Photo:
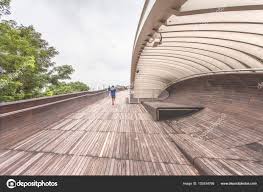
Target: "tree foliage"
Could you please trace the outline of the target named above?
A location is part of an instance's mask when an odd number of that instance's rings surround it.
[[[0,65],[5,71],[5,73],[0,75],[0,101],[9,101],[32,98],[47,95],[54,95],[73,92],[77,91],[88,90],[88,87],[79,82],[73,83],[65,83],[64,80],[69,80],[71,75],[75,70],[69,65],[55,66],[55,63],[51,60],[59,53],[56,49],[48,44],[48,42],[41,38],[41,34],[35,31],[34,26],[27,26],[19,25],[13,21],[0,21]]]
[[[68,65],[64,65],[62,66],[54,67],[50,72],[50,78],[49,76],[50,83],[54,85],[58,85],[61,79],[62,80],[67,80],[71,79],[70,75],[74,72],[74,68],[73,70],[72,66]]]
[[[73,82],[67,83],[64,82],[60,83],[53,85],[49,87],[46,93],[47,96],[59,95],[62,94],[75,92],[88,91],[89,89],[89,87],[85,84],[81,82]]]
[[[10,1],[12,0],[0,0],[0,19],[2,15],[5,15],[10,14],[10,10],[9,12],[10,6]]]

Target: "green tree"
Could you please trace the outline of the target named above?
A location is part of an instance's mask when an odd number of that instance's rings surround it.
[[[12,21],[2,21],[0,24],[0,64],[2,68],[6,71],[6,75],[1,75],[0,81],[8,82],[0,86],[2,89],[11,90],[7,92],[1,90],[0,97],[4,95],[13,100],[17,99],[15,95],[19,95],[19,99],[24,94],[23,98],[30,98],[40,96],[40,92],[45,86],[48,82],[49,78],[48,74],[49,68],[55,64],[50,60],[58,53],[54,48],[49,46],[47,42],[41,38],[41,34],[36,32],[32,26],[27,27],[23,26],[18,26],[16,22]],[[15,81],[16,86],[13,85]]]
[[[78,91],[82,91],[74,83],[75,87],[62,81],[66,80],[70,80],[70,76],[75,70],[69,65],[55,66],[55,63],[51,60],[59,53],[56,49],[48,44],[45,40],[41,38],[41,34],[35,31],[34,26],[27,26],[19,25],[14,21],[2,21],[0,24],[0,65],[6,72],[0,76],[0,101],[10,101],[38,97],[45,95],[48,95],[68,93]],[[46,93],[45,90],[52,91],[53,93]]]
[[[89,90],[89,87],[85,84],[81,82],[69,82],[71,83],[59,82],[61,83],[51,85],[46,92],[46,95],[49,96],[58,95],[62,94],[78,92],[87,91]]]
[[[68,65],[62,65],[64,66],[53,67],[55,68],[48,73],[50,74],[49,77],[50,77],[49,80],[51,84],[55,85],[60,84],[58,83],[62,80],[67,80],[71,79],[70,75],[74,72],[74,70],[72,66]]]
[[[76,82],[72,82],[68,84],[72,87],[72,88],[74,91],[75,92],[79,92],[86,91],[90,90],[89,86],[88,86],[84,83],[78,81]]]
[[[10,6],[10,1],[12,0],[0,0],[0,19],[2,15],[10,14],[10,10],[9,12]]]

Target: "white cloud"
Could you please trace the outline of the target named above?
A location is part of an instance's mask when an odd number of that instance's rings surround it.
[[[24,25],[34,25],[37,31],[41,32],[46,40],[61,53],[54,59],[59,64],[71,64],[76,70],[71,80],[77,80],[82,81],[92,86],[115,84],[129,84],[131,57],[134,37],[144,0],[51,0],[13,0],[11,6],[12,15],[8,17],[15,20]]]

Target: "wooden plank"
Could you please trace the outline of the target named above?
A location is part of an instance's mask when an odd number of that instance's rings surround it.
[[[104,99],[99,102],[88,106],[43,129],[27,138],[13,145],[8,149],[0,151],[0,174],[27,175],[169,175],[178,174],[187,169],[187,167],[177,172],[172,171],[173,165],[190,166],[194,171],[186,173],[190,174],[197,174],[197,171],[189,165],[185,165],[187,160],[183,158],[176,146],[167,138],[163,126],[166,124],[153,122],[141,105],[128,105],[124,102],[126,93],[120,94],[116,106],[112,107],[109,98]]]

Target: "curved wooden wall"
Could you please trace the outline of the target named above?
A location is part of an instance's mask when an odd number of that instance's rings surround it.
[[[195,105],[202,105],[205,109],[193,115],[178,120],[166,121],[178,134],[171,135],[172,139],[199,170],[202,174],[230,175],[234,174],[247,175],[263,175],[263,89],[263,76],[255,74],[238,74],[234,75],[217,75],[195,78],[183,81],[172,86],[168,90],[171,96],[164,102],[170,102],[178,104]]]

